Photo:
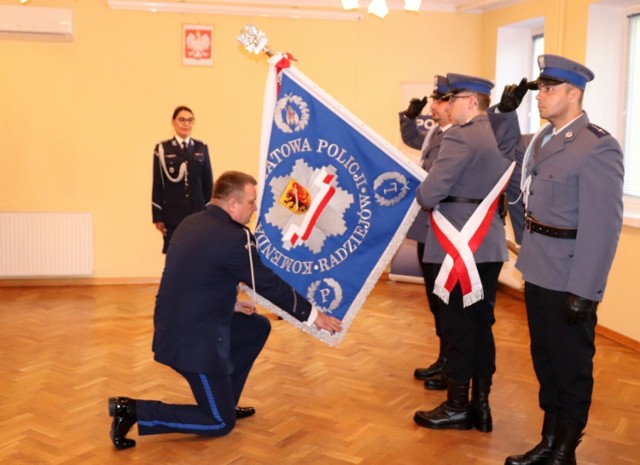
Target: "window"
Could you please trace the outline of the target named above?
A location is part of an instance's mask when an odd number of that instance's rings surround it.
[[[625,169],[624,224],[633,227],[640,227],[640,140],[636,130],[640,125],[640,112],[637,107],[640,102],[640,26],[638,18],[640,14],[640,0],[608,0],[592,3],[589,8],[589,18],[587,36],[586,65],[594,71],[596,78],[588,84],[585,92],[584,107],[591,121],[609,131],[619,142],[624,151]]]
[[[532,64],[531,66],[532,74],[528,77],[532,80],[538,78],[539,70],[537,63],[537,56],[544,54],[544,34],[534,34],[532,37]],[[540,117],[537,105],[536,98],[537,93],[533,92],[528,92],[529,105],[528,122],[528,133],[534,133],[540,128]]]
[[[544,39],[542,33],[544,29],[544,17],[538,17],[511,24],[498,28],[496,59],[496,84],[492,98],[492,102],[498,102],[505,85],[519,83],[522,78],[533,79],[538,76],[537,56],[543,53],[544,45]],[[534,92],[528,92],[517,111],[522,134],[535,132],[540,125],[540,121]]]
[[[627,58],[626,91],[623,149],[625,154],[625,172],[624,193],[631,196],[640,197],[640,129],[640,87],[640,14],[629,16],[628,51]]]

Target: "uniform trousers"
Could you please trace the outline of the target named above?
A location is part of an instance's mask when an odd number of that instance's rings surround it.
[[[531,353],[535,372],[540,386],[539,393],[539,405],[546,412],[571,422],[582,429],[587,423],[593,388],[593,357],[595,353],[595,327],[598,319],[595,314],[583,323],[569,324],[564,321],[564,311],[568,292],[550,290],[525,281],[525,298],[531,343]]]
[[[503,264],[502,262],[477,263],[478,270],[483,287],[484,295],[483,299],[468,307],[463,307],[463,297],[459,282],[450,293],[448,305],[438,298],[440,316],[447,360],[446,370],[448,377],[457,382],[467,382],[474,377],[481,378],[490,378],[496,371],[495,363],[496,351],[492,328],[495,322],[494,309],[497,290],[498,277]],[[437,263],[432,269],[434,282],[442,265]]]
[[[434,284],[435,284],[434,275],[432,268],[437,265],[430,263],[425,263],[422,261],[425,249],[425,243],[421,242],[417,242],[417,253],[421,268],[424,281],[425,281],[425,289],[430,311],[434,317],[436,335],[440,338],[442,337],[440,316],[439,309],[438,297],[433,294]]]
[[[171,433],[186,433],[207,436],[221,436],[227,434],[234,428],[236,420],[235,409],[252,366],[267,340],[271,327],[269,319],[261,315],[255,314],[250,316],[239,313],[234,313],[231,324],[230,359],[232,369],[231,374],[195,373],[173,368],[186,379],[190,386],[197,405],[189,405],[169,404],[158,401],[136,400],[139,435]]]
[[[166,254],[168,249],[171,238],[176,229],[178,225],[173,225],[165,224],[165,233],[163,237],[163,246],[162,253]]]

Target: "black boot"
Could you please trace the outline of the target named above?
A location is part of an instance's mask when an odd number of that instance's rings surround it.
[[[425,380],[436,375],[442,374],[445,366],[446,360],[441,351],[437,360],[427,368],[416,368],[414,371],[414,378],[421,380]]]
[[[545,412],[542,430],[542,441],[532,449],[524,454],[520,455],[509,456],[505,461],[505,465],[543,465],[551,456],[552,451],[556,441],[556,436],[557,416]]]
[[[135,447],[136,441],[125,437],[128,432],[137,421],[135,400],[124,397],[115,397],[108,400],[109,415],[113,418],[110,434],[111,439],[115,447],[120,450]]]
[[[425,389],[430,390],[446,390],[448,387],[448,378],[444,371],[440,373],[432,376],[425,379],[424,384]]]
[[[582,435],[582,429],[574,424],[559,420],[557,424],[556,439],[550,459],[544,465],[577,465],[575,451],[581,441]]]
[[[491,378],[473,378],[471,401],[471,412],[474,426],[478,431],[485,432],[492,432],[492,422],[491,409],[489,405],[489,397],[492,380]]]
[[[473,428],[469,403],[469,382],[455,382],[450,377],[449,382],[447,400],[435,409],[431,411],[417,411],[414,416],[414,421],[421,426],[433,429],[449,429],[468,430]]]

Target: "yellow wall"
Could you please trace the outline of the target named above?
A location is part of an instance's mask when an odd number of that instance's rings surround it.
[[[0,109],[0,211],[32,211],[91,212],[94,216],[96,236],[95,278],[157,278],[162,271],[161,238],[151,224],[150,207],[152,148],[158,140],[171,136],[170,116],[175,105],[191,105],[198,121],[193,136],[209,142],[215,174],[232,168],[257,174],[260,117],[266,66],[264,56],[250,56],[234,39],[245,23],[254,23],[266,32],[274,49],[290,52],[299,59],[298,67],[388,140],[398,141],[397,115],[401,82],[430,82],[435,73],[460,72],[494,78],[497,27],[544,15],[546,51],[584,61],[589,0],[529,0],[480,15],[392,12],[385,20],[369,17],[359,22],[273,19],[109,10],[105,1],[32,0],[29,5],[69,7],[74,9],[75,36],[72,43],[0,40]],[[640,315],[629,302],[635,302],[634,263],[640,249],[639,230],[625,227],[600,315],[601,324],[640,342]],[[214,66],[205,68],[182,66],[180,57],[181,25],[189,22],[214,25]],[[16,4],[18,0],[0,0],[0,4]]]
[[[134,12],[108,9],[106,1],[32,0],[29,5],[68,7],[74,9],[74,41],[66,43],[0,39],[1,72],[0,77],[0,159],[0,211],[77,211],[93,213],[95,228],[95,278],[158,277],[162,272],[161,237],[151,223],[150,199],[153,144],[172,135],[170,121],[174,106],[186,104],[193,108],[197,121],[193,135],[209,143],[215,175],[231,168],[257,174],[260,118],[267,66],[265,56],[248,55],[236,41],[237,34],[249,21],[266,31],[273,49],[291,52],[299,60],[298,67],[388,140],[397,141],[400,82],[432,82],[434,74],[450,71],[477,73],[480,68],[480,16],[443,13],[415,14],[395,10],[383,21],[371,16],[360,22],[276,19],[186,14]],[[214,67],[190,67],[181,65],[181,27],[186,23],[214,25]],[[447,36],[454,27],[458,32],[456,38],[467,45],[456,50],[430,45],[430,38]],[[0,0],[0,4],[17,4],[17,0]]]

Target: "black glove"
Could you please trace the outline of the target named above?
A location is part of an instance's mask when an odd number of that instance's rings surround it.
[[[407,109],[404,113],[407,118],[414,119],[421,113],[427,102],[427,98],[425,95],[421,100],[416,98],[411,99],[409,105]]]
[[[522,101],[528,90],[528,82],[527,78],[523,78],[518,85],[514,84],[506,85],[502,94],[500,102],[497,107],[500,112],[503,113],[511,112],[517,109]]]
[[[564,314],[565,323],[574,324],[584,323],[591,315],[595,315],[598,304],[599,303],[570,293],[567,298]]]

